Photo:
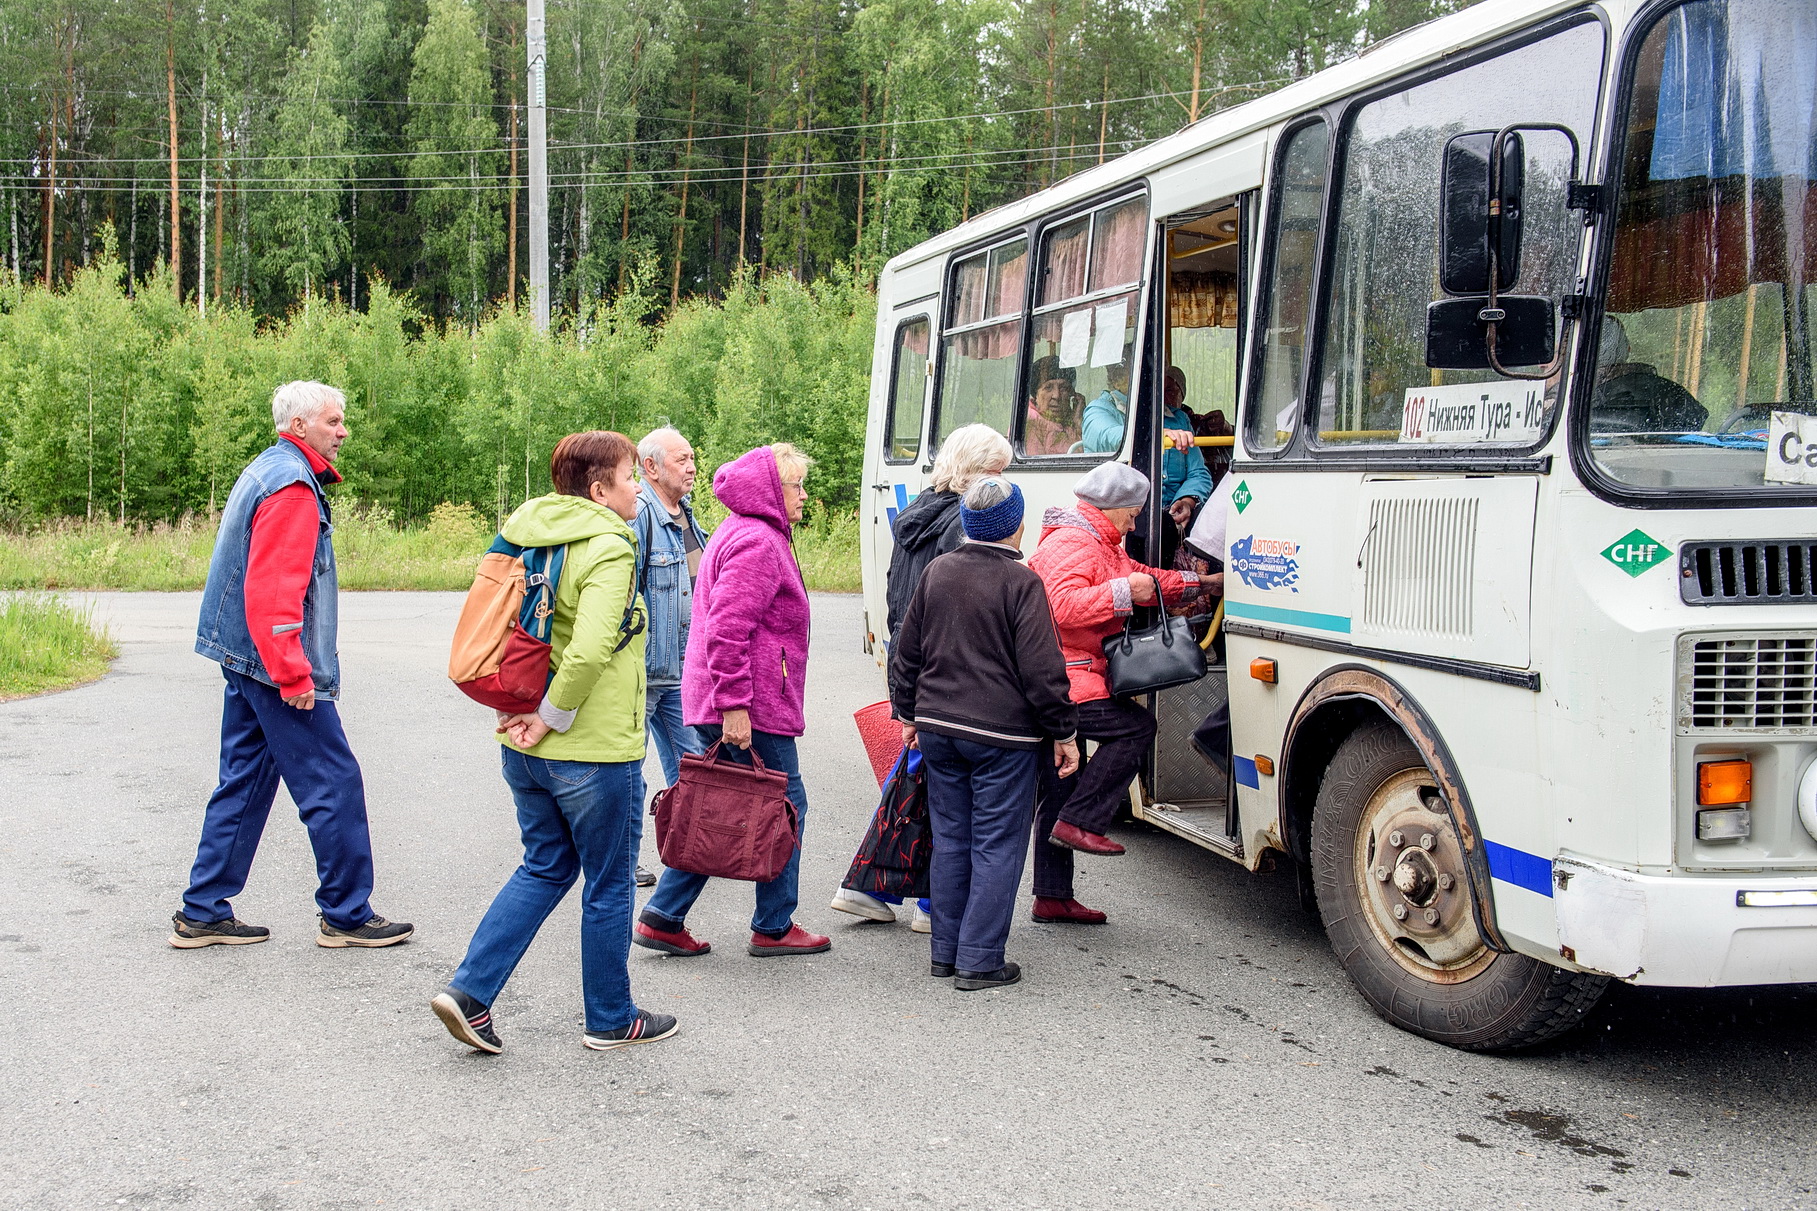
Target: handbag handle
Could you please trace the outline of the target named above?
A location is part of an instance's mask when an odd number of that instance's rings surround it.
[[[747,751],[750,757],[753,769],[760,773],[768,773],[767,769],[753,744]],[[704,752],[703,757],[710,762],[718,762],[723,741],[716,741]],[[725,763],[732,764],[739,764],[728,757]]]

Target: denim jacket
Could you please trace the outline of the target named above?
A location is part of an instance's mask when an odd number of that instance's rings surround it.
[[[338,697],[339,683],[337,644],[338,588],[329,504],[304,454],[289,441],[280,440],[256,457],[240,475],[224,506],[202,601],[194,650],[230,669],[269,685],[274,685],[252,640],[246,617],[245,589],[253,517],[266,498],[295,482],[307,483],[315,494],[320,522],[311,579],[304,598],[301,639],[318,695],[330,699]]]
[[[689,630],[686,618],[691,612],[693,590],[682,526],[690,527],[703,551],[708,538],[695,520],[687,497],[681,501],[682,518],[678,525],[651,485],[646,483],[640,489],[635,526],[638,540],[638,574],[648,617],[646,649],[647,682],[653,686],[679,686]]]

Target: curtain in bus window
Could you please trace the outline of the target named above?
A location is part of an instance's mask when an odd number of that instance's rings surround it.
[[[1090,220],[1088,216],[1056,228],[1047,235],[1042,268],[1042,283],[1039,302],[1044,305],[1079,296],[1085,292],[1090,233]]]
[[[1100,211],[1094,218],[1095,225],[1089,290],[1096,291],[1136,282],[1140,279],[1142,254],[1145,246],[1147,205],[1145,200],[1140,199]]]
[[[1238,320],[1237,283],[1235,275],[1221,272],[1176,272],[1171,275],[1170,324],[1173,328],[1236,328]]]

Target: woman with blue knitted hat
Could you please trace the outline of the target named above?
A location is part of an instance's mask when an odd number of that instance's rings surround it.
[[[956,990],[977,990],[1014,984],[1021,978],[1019,965],[1006,959],[1005,949],[1032,822],[1038,762],[1050,742],[1060,778],[1070,775],[1078,765],[1077,714],[1041,578],[1020,562],[1024,504],[1019,487],[993,476],[974,483],[960,502],[966,542],[928,565],[892,642],[890,667],[894,713],[903,726],[904,744],[921,749],[927,771],[929,812],[934,841],[931,868],[931,975],[954,978]]]

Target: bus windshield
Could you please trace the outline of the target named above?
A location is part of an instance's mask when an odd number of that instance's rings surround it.
[[[1589,402],[1589,442],[1596,465],[1616,482],[1641,488],[1782,491],[1790,484],[1817,485],[1817,464],[1786,469],[1768,455],[1782,447],[1799,452],[1816,437],[1809,312],[1817,297],[1814,228],[1817,218],[1817,7],[1804,0],[1696,0],[1665,12],[1645,34],[1631,82],[1608,291]]]

